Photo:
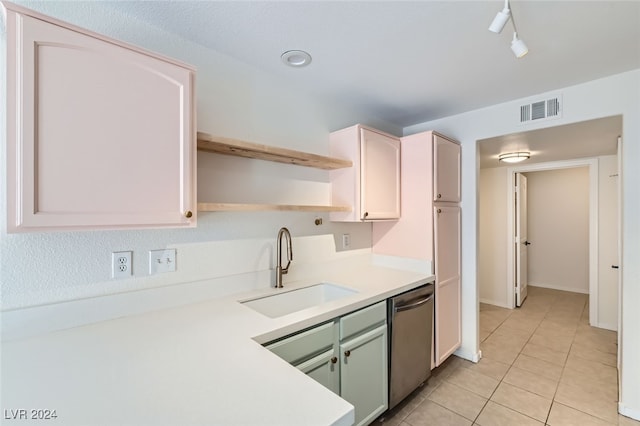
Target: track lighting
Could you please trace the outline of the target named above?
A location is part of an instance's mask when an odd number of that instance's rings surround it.
[[[495,33],[500,33],[510,19],[514,30],[513,38],[511,44],[511,49],[517,58],[521,58],[528,53],[528,49],[526,45],[517,35],[517,31],[513,14],[510,8],[509,0],[505,0],[505,2],[503,10],[498,12],[496,16],[493,20],[489,28],[489,30]]]

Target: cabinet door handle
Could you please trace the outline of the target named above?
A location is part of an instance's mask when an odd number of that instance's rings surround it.
[[[345,356],[348,357],[349,357],[351,353],[350,350],[346,350],[344,353]]]
[[[193,215],[192,211],[188,210],[187,212],[186,210],[184,214],[186,218],[191,218]]]
[[[363,216],[365,218],[367,218],[369,214],[368,212],[365,212]]]
[[[332,364],[336,364],[338,360],[337,357],[336,358],[335,356],[330,359],[330,360]]]
[[[440,210],[439,208],[437,211],[438,214],[441,214],[442,212],[441,208]]]
[[[439,193],[437,196],[438,199],[442,198],[442,194]]]
[[[615,269],[619,269],[619,266],[617,265],[612,265],[611,268]]]

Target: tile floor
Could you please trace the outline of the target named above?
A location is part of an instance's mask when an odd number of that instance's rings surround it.
[[[522,307],[514,310],[480,304],[480,335],[483,358],[477,365],[452,355],[442,366],[434,370],[428,382],[395,408],[378,419],[376,423],[386,426],[461,425],[499,426],[526,425],[576,426],[603,425],[640,426],[639,422],[617,414],[617,370],[616,365],[617,333],[588,326],[588,295],[530,287],[529,294]]]

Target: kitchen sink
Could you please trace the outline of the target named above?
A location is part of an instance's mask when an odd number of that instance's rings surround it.
[[[320,283],[307,287],[301,288],[242,302],[241,303],[258,312],[271,318],[275,318],[328,302],[340,299],[357,293],[357,291],[330,283]]]

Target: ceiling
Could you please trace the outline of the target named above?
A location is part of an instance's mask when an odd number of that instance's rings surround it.
[[[510,167],[514,164],[500,163],[497,156],[502,153],[521,151],[528,151],[532,154],[526,164],[592,157],[603,155],[613,155],[617,153],[617,138],[622,135],[622,116],[614,116],[575,123],[485,139],[478,141],[478,148],[480,159],[480,168]]]
[[[319,97],[351,107],[400,127],[407,126],[612,75],[640,67],[640,1],[512,1],[511,6],[518,28],[518,33],[529,47],[529,55],[517,60],[509,48],[513,29],[509,22],[501,34],[490,33],[487,28],[494,16],[503,6],[503,1],[473,1],[149,1],[112,1],[105,4],[131,16],[235,58],[263,71],[285,79],[295,87]],[[292,49],[304,49],[313,56],[312,64],[304,68],[287,68],[280,60],[281,53]]]

